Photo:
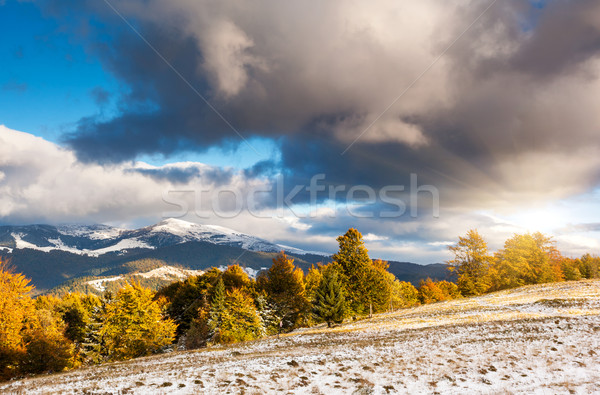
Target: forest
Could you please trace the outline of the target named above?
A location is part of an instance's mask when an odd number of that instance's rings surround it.
[[[551,238],[540,233],[514,235],[495,253],[489,251],[486,241],[476,230],[471,230],[449,249],[453,257],[446,264],[454,281],[423,279],[418,288],[407,282],[398,281],[388,270],[387,262],[370,258],[359,230],[351,229],[337,239],[340,247],[329,263],[313,265],[305,274],[283,251],[274,259],[271,267],[253,279],[237,263],[222,271],[214,267],[201,275],[173,283],[155,292],[135,282],[128,283],[116,291],[107,291],[101,297],[84,293],[50,294],[32,297],[33,288],[26,277],[11,270],[9,261],[0,263],[0,380],[48,372],[56,372],[105,362],[123,360],[174,350],[185,350],[251,340],[292,331],[297,328],[323,324],[330,326],[339,325],[346,320],[358,320],[377,313],[528,285],[599,277],[600,258],[587,254],[579,258],[570,258],[562,255]]]

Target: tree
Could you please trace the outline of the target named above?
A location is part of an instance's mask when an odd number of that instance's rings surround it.
[[[37,374],[45,372],[58,372],[74,366],[74,356],[75,348],[73,343],[65,337],[65,332],[66,326],[59,314],[52,310],[43,307],[35,310],[33,315],[27,318],[24,330],[24,338],[26,350],[26,354],[21,363],[21,373]]]
[[[440,281],[439,280],[436,284],[438,288],[442,291],[444,295],[444,299],[447,300],[459,298],[462,296],[457,285],[455,283],[444,280]]]
[[[224,302],[224,312],[220,326],[218,331],[213,339],[214,342],[223,343],[231,343],[256,339],[264,334],[264,329],[262,322],[252,299],[239,289],[234,288],[230,291],[226,291],[226,296]]]
[[[113,300],[107,304],[103,327],[100,334],[103,338],[109,359],[114,360],[127,359],[147,355],[157,351],[173,342],[176,326],[172,320],[163,318],[160,301],[153,300],[154,295],[152,291],[135,283],[129,284],[119,290]]]
[[[225,288],[229,290],[235,288],[241,289],[249,286],[252,281],[242,267],[237,264],[229,266],[223,274],[222,278]]]
[[[7,379],[13,376],[19,372],[19,365],[26,352],[25,343],[23,335],[26,319],[34,314],[34,306],[30,294],[34,287],[30,285],[30,281],[21,274],[12,273],[7,263],[0,260],[0,379]]]
[[[563,257],[560,261],[560,266],[563,274],[566,281],[575,281],[579,280],[583,277],[580,271],[579,261],[574,259]]]
[[[417,289],[409,282],[399,281],[390,273],[393,278],[391,285],[391,300],[390,305],[392,311],[397,308],[401,308],[410,307],[419,304],[419,293]]]
[[[544,283],[564,280],[564,275],[560,267],[559,254],[551,238],[538,232],[533,234],[516,234],[505,242],[504,249],[496,253],[495,261],[491,268],[492,290],[498,290],[518,287],[523,285]]]
[[[387,271],[389,265],[387,261],[378,259],[373,261],[371,267],[368,268],[367,273],[367,281],[365,285],[366,297],[369,308],[369,314],[376,312],[381,312],[385,311],[389,308],[391,297],[392,278],[396,279],[395,276]]]
[[[581,257],[578,261],[579,270],[582,276],[587,279],[596,278],[600,278],[600,257],[589,255],[591,254],[586,254]]]
[[[347,302],[351,314],[356,314],[360,315],[368,313],[370,309],[369,304],[373,302],[372,288],[371,279],[378,277],[373,275],[373,263],[370,259],[361,234],[358,230],[351,228],[345,234],[337,238],[339,245],[339,251],[332,258],[333,262],[341,266],[343,276],[341,280],[343,284]]]
[[[208,326],[208,338],[220,338],[220,333],[225,314],[225,286],[222,278],[219,278],[214,288],[209,311],[207,324]]]
[[[309,309],[309,302],[307,298],[304,282],[304,275],[301,269],[296,267],[293,263],[294,259],[290,258],[282,251],[273,261],[272,265],[266,273],[260,276],[257,282],[259,287],[266,292],[268,300],[273,306],[274,312],[281,322],[283,329],[292,329],[300,324],[301,319],[305,316]]]
[[[84,339],[81,344],[81,350],[80,350],[82,362],[86,364],[98,364],[108,360],[108,351],[106,350],[103,332],[103,329],[107,313],[107,305],[111,303],[113,299],[111,291],[106,291],[103,297],[96,306],[91,307],[91,311],[89,321],[86,327],[86,333]]]
[[[64,295],[56,304],[55,309],[60,314],[62,319],[66,325],[65,336],[79,347],[85,341],[88,327],[91,321],[91,317],[95,308],[100,305],[100,299],[94,295],[84,295],[77,293],[70,293]]]
[[[335,323],[339,324],[342,322],[345,314],[346,302],[342,285],[337,270],[324,270],[321,282],[315,293],[315,298],[313,304],[313,313],[319,318],[327,323],[330,328]]]
[[[319,263],[316,268],[313,264],[309,269],[307,274],[304,279],[306,294],[308,301],[313,303],[316,291],[320,284],[323,277],[321,269],[323,265]]]
[[[490,287],[489,268],[493,261],[493,257],[489,254],[487,244],[481,235],[475,230],[469,230],[465,237],[460,237],[457,244],[448,248],[454,255],[454,259],[447,261],[450,271],[456,272],[458,279],[457,283],[460,293],[465,296],[480,295],[487,291]]]
[[[450,296],[441,289],[430,277],[425,280],[421,280],[419,290],[419,298],[421,303],[425,304],[448,300],[450,299]]]

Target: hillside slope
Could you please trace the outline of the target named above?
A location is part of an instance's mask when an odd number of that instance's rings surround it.
[[[354,392],[382,394],[387,393],[592,393],[600,390],[600,280],[530,286],[482,296],[407,309],[330,329],[321,327],[228,347],[216,347],[193,352],[180,352],[7,383],[0,386],[0,392],[35,393],[140,393],[304,393],[341,394]]]

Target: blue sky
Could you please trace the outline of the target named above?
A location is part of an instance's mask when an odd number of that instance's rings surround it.
[[[0,24],[9,34],[0,34],[0,52],[2,59],[0,66],[0,121],[8,127],[36,135],[60,144],[64,134],[72,131],[79,120],[87,116],[100,115],[109,118],[118,111],[117,102],[119,95],[128,90],[127,84],[117,80],[110,72],[105,69],[99,59],[87,51],[80,40],[65,32],[57,20],[43,14],[40,8],[33,3],[8,0],[2,8],[0,14]],[[137,159],[158,166],[171,162],[197,161],[219,166],[231,166],[242,169],[250,167],[257,162],[277,157],[277,146],[271,139],[252,139],[253,150],[246,144],[240,143],[233,147],[220,148],[215,147],[203,152],[181,152],[171,155],[142,155]],[[97,91],[106,93],[106,101],[98,102]]]
[[[0,116],[3,123],[9,127],[41,136],[51,141],[59,141],[62,133],[70,128],[82,117],[102,111],[92,96],[92,91],[99,86],[110,93],[119,90],[119,83],[104,71],[99,61],[88,55],[80,45],[75,45],[69,35],[60,32],[60,26],[58,22],[50,18],[43,17],[39,8],[32,3],[19,3],[15,1],[8,1],[2,8],[0,15],[0,24],[5,31],[11,33],[0,35],[0,48],[2,59],[0,67]]]
[[[540,230],[554,236],[562,249],[572,256],[600,248],[600,152],[598,108],[600,93],[600,26],[596,18],[600,8],[594,0],[574,2],[542,1],[474,3],[465,0],[408,2],[386,0],[348,4],[340,0],[327,3],[258,1],[253,7],[228,1],[166,2],[155,0],[114,0],[109,3],[89,0],[0,1],[0,125],[5,125],[0,138],[0,223],[51,222],[104,222],[127,227],[158,222],[171,207],[165,204],[164,194],[208,190],[206,200],[234,209],[223,188],[239,191],[246,200],[256,188],[275,187],[282,174],[285,194],[302,187],[294,196],[294,210],[280,212],[275,189],[260,198],[261,219],[244,210],[238,215],[200,218],[190,209],[185,219],[227,226],[285,244],[316,250],[335,250],[335,237],[352,225],[368,236],[368,246],[378,257],[427,263],[447,258],[446,245],[471,228],[478,228],[496,249],[513,233]],[[412,176],[439,191],[439,217],[427,192],[411,201],[410,190]],[[407,214],[392,219],[381,215],[391,205],[382,198],[390,189],[392,198],[404,200]],[[372,189],[376,199],[369,205],[345,194],[358,186]],[[322,189],[311,204],[310,181],[322,174]],[[333,186],[345,191],[333,198],[327,194]],[[374,211],[370,218],[353,216],[357,212]],[[208,204],[189,196],[189,206]]]

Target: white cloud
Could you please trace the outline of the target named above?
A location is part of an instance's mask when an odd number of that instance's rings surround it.
[[[9,129],[0,125],[0,171],[5,175],[0,181],[0,218],[6,221],[46,221],[50,222],[89,221],[107,222],[135,220],[139,218],[159,218],[161,213],[174,208],[163,201],[163,195],[169,191],[213,189],[215,181],[207,175],[214,169],[203,164],[177,164],[156,168],[142,163],[107,166],[79,162],[73,152],[33,135]],[[175,183],[166,178],[159,178],[137,173],[136,169],[160,169],[178,168],[194,165],[198,168],[198,176],[191,178],[187,184]],[[227,188],[242,191],[262,182],[254,180],[247,180],[235,173],[228,181]],[[195,196],[188,196],[192,201]]]

